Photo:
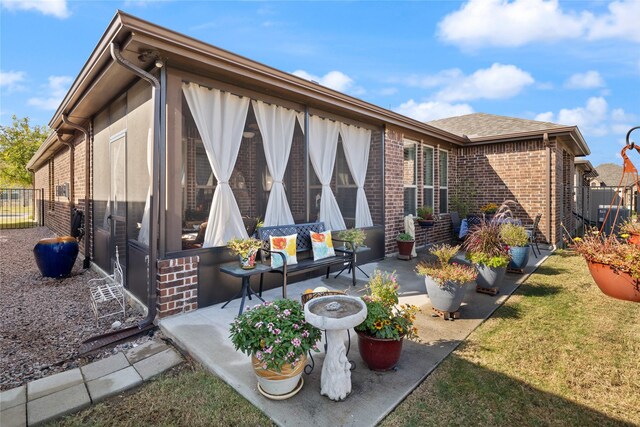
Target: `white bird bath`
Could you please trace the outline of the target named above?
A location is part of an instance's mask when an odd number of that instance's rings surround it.
[[[348,360],[344,343],[344,334],[347,329],[357,326],[365,320],[367,315],[367,309],[365,303],[359,298],[342,295],[333,295],[313,299],[306,303],[304,308],[306,321],[317,328],[326,330],[327,351],[321,374],[321,394],[335,401],[343,400],[351,391],[351,376],[350,371],[351,365]]]

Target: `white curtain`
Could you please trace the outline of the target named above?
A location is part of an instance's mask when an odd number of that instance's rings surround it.
[[[290,153],[295,126],[296,116],[296,111],[279,106],[253,100],[252,102],[257,121],[262,137],[266,162],[273,181],[264,218],[264,225],[268,226],[285,225],[294,223],[282,181],[285,173]]]
[[[309,116],[309,154],[312,165],[322,185],[319,220],[324,222],[328,230],[342,230],[346,228],[342,215],[334,195],[330,187],[335,162],[340,124],[337,122],[315,116]]]
[[[366,178],[370,147],[371,131],[367,129],[341,123],[340,133],[342,137],[343,146],[347,162],[357,188],[355,220],[355,227],[366,227],[373,225],[368,203],[363,186]]]
[[[249,103],[249,98],[241,97],[215,89],[209,89],[193,83],[184,83],[183,88],[184,94],[203,142],[211,168],[218,182],[213,197],[203,247],[223,246],[233,237],[248,238],[247,232],[244,227],[240,211],[233,193],[228,182],[232,173],[239,151]]]
[[[148,182],[149,186],[146,197],[143,215],[141,223],[141,228],[138,237],[138,241],[146,245],[149,245],[149,236],[150,214],[150,203],[152,179],[151,173],[153,158],[153,133],[150,127],[148,131],[147,148],[147,170],[149,174],[149,180]]]

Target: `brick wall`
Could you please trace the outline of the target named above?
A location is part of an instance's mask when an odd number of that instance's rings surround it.
[[[189,256],[180,258],[161,260],[157,261],[157,294],[156,305],[158,318],[161,318],[180,313],[192,311],[197,309],[198,268],[199,256]]]

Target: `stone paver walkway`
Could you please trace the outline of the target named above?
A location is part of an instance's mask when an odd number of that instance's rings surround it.
[[[92,404],[131,388],[181,363],[183,359],[175,350],[162,342],[148,341],[142,345],[72,370],[52,375],[0,393],[0,425],[4,427],[35,426],[82,409]]]

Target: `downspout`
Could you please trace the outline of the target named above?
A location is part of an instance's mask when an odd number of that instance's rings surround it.
[[[89,230],[87,229],[89,225],[89,209],[90,187],[90,136],[89,131],[85,128],[68,120],[67,114],[62,114],[62,120],[64,124],[83,133],[85,145],[85,183],[84,206],[84,219],[85,223],[84,226],[85,230],[84,237],[84,255],[83,268],[88,269],[90,266],[90,251]]]
[[[149,246],[148,283],[148,315],[137,325],[140,329],[154,322],[156,311],[156,301],[158,246],[158,228],[160,212],[160,197],[159,193],[160,183],[160,154],[161,146],[160,139],[161,128],[160,123],[161,103],[160,82],[156,77],[133,64],[121,55],[119,44],[112,42],[110,46],[110,53],[115,62],[151,84],[154,103],[153,118],[153,160],[150,174],[151,180],[150,203]]]
[[[58,138],[62,143],[68,147],[69,151],[69,172],[70,176],[69,189],[69,196],[68,194],[69,201],[70,213],[72,213],[75,205],[74,201],[75,199],[75,186],[74,182],[75,176],[74,170],[75,166],[75,147],[73,143],[73,136],[71,141],[67,142],[62,139],[62,134],[58,133]],[[72,226],[72,216],[70,216],[70,231]]]
[[[549,239],[549,243],[553,245],[551,233],[551,205],[552,201],[551,199],[552,191],[551,193],[552,177],[552,167],[551,150],[549,138],[547,133],[543,133],[543,143],[546,149],[546,153],[547,161],[545,165],[545,174],[546,178],[545,193],[545,216],[547,224],[547,228],[546,233]]]

